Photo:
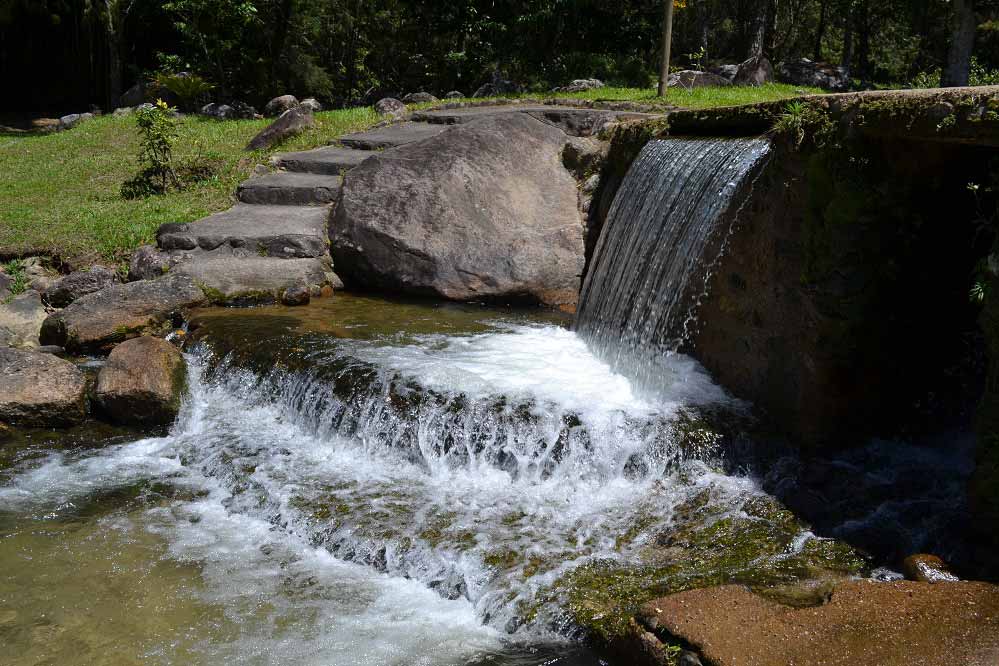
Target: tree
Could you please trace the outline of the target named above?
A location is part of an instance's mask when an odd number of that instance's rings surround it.
[[[664,12],[662,36],[662,48],[659,81],[657,95],[662,98],[665,95],[668,85],[669,70],[672,41],[672,30],[673,22],[674,0],[666,0],[664,3]]]
[[[947,56],[947,62],[942,76],[941,85],[945,87],[966,86],[969,82],[970,65],[976,30],[976,22],[974,0],[953,0],[953,17],[951,38]]]

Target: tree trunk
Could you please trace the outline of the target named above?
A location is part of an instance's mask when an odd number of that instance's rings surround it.
[[[105,0],[108,64],[108,75],[107,106],[108,110],[113,110],[118,104],[123,91],[123,70],[121,54],[123,18],[119,13],[113,0]]]
[[[660,66],[660,74],[658,88],[658,96],[663,97],[666,93],[668,81],[672,35],[673,13],[673,0],[665,0],[664,7],[664,12],[661,61]]]
[[[751,20],[747,58],[753,58],[763,54],[769,8],[769,2],[758,2]]]
[[[709,36],[710,14],[708,4],[708,0],[699,0],[696,5],[695,10],[697,33],[697,45],[706,55],[708,51],[709,41]]]
[[[857,54],[858,62],[858,73],[861,79],[868,79],[871,75],[870,48],[871,20],[870,22],[869,0],[861,0],[858,12],[857,32],[858,40]]]
[[[945,87],[966,86],[969,82],[969,73],[976,28],[976,20],[974,8],[974,0],[953,0],[954,12],[951,39],[947,59],[947,64],[942,77],[941,85]]]
[[[816,34],[813,52],[813,59],[816,61],[822,61],[822,45],[825,35],[826,30],[827,8],[827,4],[826,0],[821,0],[820,4],[818,24],[816,30]]]
[[[846,72],[848,76],[852,73],[854,42],[855,13],[852,2],[848,2],[845,18],[845,22],[841,66]]]

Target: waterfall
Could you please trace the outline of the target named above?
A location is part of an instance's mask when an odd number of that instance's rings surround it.
[[[771,149],[766,139],[668,139],[649,142],[628,171],[609,212],[584,283],[575,328],[596,354],[646,391],[656,391],[669,371],[662,361],[681,347],[689,334],[697,306],[737,215],[745,184],[751,187]]]

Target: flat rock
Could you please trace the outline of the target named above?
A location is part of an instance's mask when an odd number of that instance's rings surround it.
[[[276,172],[247,180],[237,188],[237,197],[242,203],[270,205],[317,205],[333,203],[339,195],[341,184],[341,177],[318,174],[283,172]]]
[[[182,395],[186,384],[186,364],[182,355],[176,347],[159,338],[145,336],[126,341],[114,348],[98,376],[95,396],[102,409],[116,423],[130,425],[155,426],[172,424],[180,408]]]
[[[339,138],[340,143],[348,147],[363,150],[373,151],[400,146],[430,138],[442,133],[446,128],[439,125],[420,123],[407,122],[359,133],[344,135]]]
[[[194,253],[190,260],[180,263],[170,273],[187,277],[203,288],[212,300],[219,303],[238,303],[242,304],[279,301],[284,291],[290,288],[302,286],[319,291],[323,286],[333,285],[333,277],[328,260],[324,258],[280,259],[237,252]]]
[[[999,587],[984,583],[946,582],[933,584],[905,581],[882,583],[861,580],[842,583],[835,588],[828,602],[816,607],[792,608],[767,600],[740,586],[724,586],[686,591],[645,604],[639,616],[651,619],[658,629],[685,641],[715,666],[770,666],[792,664],[799,666],[853,666],[864,664],[883,666],[939,666],[947,663],[968,666],[993,666],[999,662]]]
[[[57,280],[46,289],[42,296],[44,301],[53,307],[62,308],[67,306],[81,296],[98,291],[103,288],[119,282],[118,276],[114,270],[101,266],[94,266],[84,271],[77,271]]]
[[[437,124],[462,124],[488,117],[494,117],[522,113],[526,113],[558,127],[568,134],[575,136],[591,136],[610,123],[631,120],[657,118],[655,114],[642,113],[638,112],[580,108],[565,106],[537,105],[502,105],[425,111],[412,114],[415,121]]]
[[[560,163],[567,136],[555,127],[520,113],[489,118],[452,128],[436,137],[381,153],[347,174],[331,228],[332,251],[338,274],[350,286],[441,297],[456,300],[503,299],[562,306],[576,303],[583,264],[582,224],[577,209],[577,183]]]
[[[27,291],[5,304],[0,306],[0,346],[27,348],[37,347],[39,343],[39,336],[43,323],[48,315],[42,303],[40,294],[35,291]]]
[[[154,280],[145,280],[112,286],[82,297],[63,310],[48,317],[43,324],[40,338],[41,344],[62,346],[71,352],[92,352],[105,350],[125,340],[147,334],[157,334],[169,329],[185,310],[199,306],[205,302],[205,295],[189,276],[168,275]]]
[[[319,257],[326,253],[326,225],[330,210],[324,207],[253,205],[241,204],[228,210],[189,224],[168,224],[161,226],[157,234],[158,246],[163,250],[197,250],[211,251],[226,246],[245,249],[249,253],[275,257],[294,258]]]
[[[86,415],[86,381],[82,372],[71,363],[50,354],[28,351],[0,348],[0,422],[27,427],[45,427],[66,426],[82,421]]]
[[[339,147],[328,147],[307,151],[286,153],[275,155],[271,163],[290,172],[312,173],[338,176],[355,167],[373,155],[370,151],[359,150]]]

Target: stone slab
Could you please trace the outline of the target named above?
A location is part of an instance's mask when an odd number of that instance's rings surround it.
[[[237,188],[237,197],[242,203],[261,205],[323,205],[335,202],[340,193],[342,177],[338,176],[306,173],[277,172],[247,180]]]
[[[264,303],[279,300],[284,290],[293,287],[303,286],[317,290],[336,281],[327,258],[284,259],[252,255],[236,250],[207,253],[194,253],[192,257],[171,269],[171,275],[182,275],[191,279],[206,292],[209,298],[217,303],[234,304]]]
[[[339,138],[340,143],[347,147],[362,150],[380,150],[404,145],[436,136],[446,130],[446,126],[437,124],[406,122],[364,132],[345,135]]]
[[[341,175],[373,155],[370,151],[332,146],[307,151],[283,153],[274,156],[271,161],[275,166],[291,172],[309,173],[331,175]]]

